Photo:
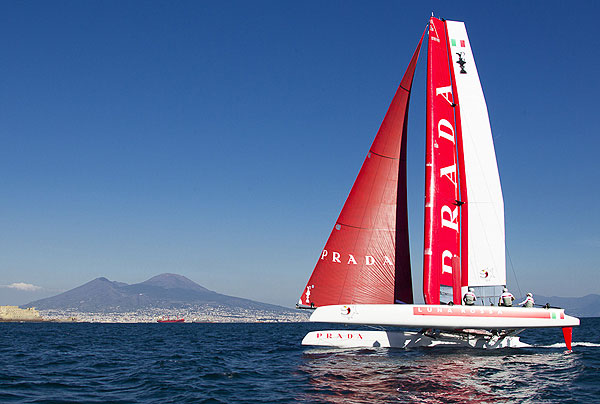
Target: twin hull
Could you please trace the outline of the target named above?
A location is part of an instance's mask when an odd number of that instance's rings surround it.
[[[446,329],[510,329],[579,326],[579,319],[565,314],[563,309],[554,309],[490,306],[432,305],[374,304],[358,304],[356,305],[338,305],[324,306],[317,308],[311,316],[310,321],[316,322],[404,327]]]

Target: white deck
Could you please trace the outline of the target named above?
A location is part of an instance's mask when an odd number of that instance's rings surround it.
[[[486,306],[412,305],[389,304],[379,305],[335,305],[318,307],[311,316],[310,321],[315,322],[372,325],[409,327],[413,328],[458,329],[511,329],[579,326],[579,319],[565,314],[563,309],[556,309]]]

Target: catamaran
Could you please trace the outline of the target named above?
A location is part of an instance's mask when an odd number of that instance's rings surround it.
[[[365,331],[337,330],[314,331],[306,335],[302,345],[348,347],[400,347],[452,345],[486,348],[514,347],[523,346],[517,335],[526,328],[561,327],[567,348],[571,350],[572,326],[579,326],[579,319],[568,315],[560,308],[528,308],[495,306],[494,302],[506,281],[504,204],[487,107],[464,23],[439,19],[432,16],[428,25],[426,156],[423,280],[424,304],[414,304],[409,249],[406,173],[408,107],[414,74],[425,32],[422,36],[346,201],[297,305],[301,308],[315,309],[309,320],[319,322],[378,326],[386,329]],[[475,288],[479,297],[479,305],[462,305],[462,297],[470,287]],[[414,327],[415,331],[401,330]]]

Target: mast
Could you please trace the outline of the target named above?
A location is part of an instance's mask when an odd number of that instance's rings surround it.
[[[408,106],[414,73],[422,41],[423,34],[352,188],[309,280],[297,304],[302,307],[315,307],[337,304],[376,304],[413,303],[408,234],[406,187],[406,137]]]

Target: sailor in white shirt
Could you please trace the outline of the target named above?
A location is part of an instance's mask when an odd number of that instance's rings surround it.
[[[525,307],[525,308],[529,308],[534,307],[534,300],[532,296],[532,293],[527,293],[526,298],[523,302],[519,303],[519,305]]]
[[[512,307],[512,303],[515,299],[512,293],[508,292],[508,289],[504,286],[502,295],[500,297],[499,302],[499,306]]]
[[[474,305],[474,304],[476,300],[476,296],[473,288],[469,287],[468,290],[463,297],[463,301],[465,305]]]

